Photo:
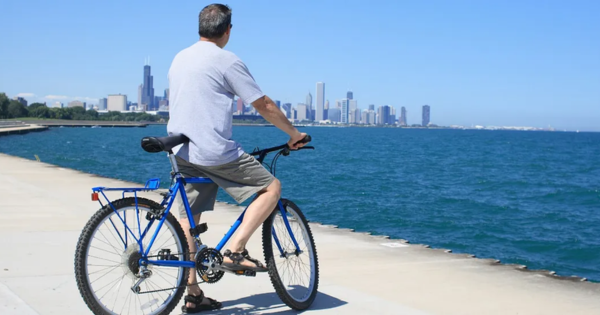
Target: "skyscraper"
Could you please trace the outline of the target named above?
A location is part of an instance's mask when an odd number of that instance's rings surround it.
[[[12,99],[20,103],[24,106],[27,106],[28,104],[27,100],[22,97],[16,96]]]
[[[357,103],[357,101],[352,99],[350,99],[349,102],[349,107],[351,111],[356,109],[358,108]]]
[[[288,119],[293,118],[292,107],[291,103],[284,103],[281,108],[282,110],[286,115],[286,116]]]
[[[347,94],[347,99],[352,100],[353,98],[353,93],[352,91],[348,91]]]
[[[114,94],[112,95],[108,95],[107,104],[107,109],[110,111],[126,111],[127,109],[127,97],[126,95],[118,94]]]
[[[144,67],[143,83],[142,96],[141,103],[146,105],[146,109],[150,110],[154,109],[154,96],[153,77],[151,74],[151,68],[149,64],[145,64]]]
[[[361,113],[360,109],[356,108],[350,111],[351,113],[352,118],[350,121],[351,123],[358,124],[361,122]]]
[[[308,110],[312,109],[312,96],[310,92],[309,92],[306,97],[306,100],[305,105],[306,105]]]
[[[400,125],[403,126],[407,126],[406,111],[405,107],[404,106],[402,107],[401,108]]]
[[[377,121],[377,114],[374,110],[370,109],[368,112],[368,124],[375,125]]]
[[[316,110],[315,119],[317,122],[326,119],[326,114],[325,112],[326,108],[324,107],[325,103],[324,104],[325,98],[325,84],[322,82],[317,82],[316,85]],[[327,110],[328,108],[328,102],[327,100]]]
[[[307,105],[305,104],[298,104],[296,108],[297,110],[297,120],[301,121],[306,120],[310,120],[309,112],[310,112]]]
[[[430,122],[430,106],[428,105],[424,105],[422,109],[422,125],[423,127],[427,126]]]
[[[276,100],[274,101],[278,108],[281,109],[281,102],[278,100]]]
[[[78,100],[73,100],[75,101],[72,101],[68,103],[68,107],[85,107],[84,103]]]
[[[143,86],[143,85],[144,84],[140,84],[138,87],[138,94],[137,103],[139,107],[142,103]]]
[[[384,105],[379,107],[377,113],[378,118],[377,120],[377,124],[379,125],[390,124],[394,124],[391,121],[392,118],[390,114],[390,108],[388,105]]]
[[[328,120],[330,120],[332,122],[340,122],[341,120],[341,112],[339,108],[330,108],[328,111]]]
[[[100,98],[98,104],[98,110],[106,110],[107,108],[107,98]]]
[[[373,111],[375,110],[375,108],[373,104],[370,104],[368,108],[368,110]]]
[[[341,117],[340,122],[343,123],[349,123],[349,117],[350,107],[349,109],[350,104],[349,99],[344,99],[342,100],[341,101]]]

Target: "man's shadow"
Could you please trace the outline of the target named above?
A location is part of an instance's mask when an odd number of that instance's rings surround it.
[[[262,314],[267,311],[270,314],[276,314],[280,315],[287,314],[299,314],[304,311],[296,311],[284,304],[275,292],[253,295],[235,300],[227,301],[222,301],[223,306],[222,309],[210,312],[201,312],[205,314]],[[313,304],[305,311],[329,309],[335,308],[347,304],[346,302],[321,292],[318,292]],[[294,290],[289,292],[294,296]]]

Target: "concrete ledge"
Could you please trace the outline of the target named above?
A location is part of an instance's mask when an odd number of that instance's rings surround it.
[[[0,128],[0,136],[4,135],[17,134],[24,134],[30,132],[35,132],[44,131],[48,129],[49,128],[45,126],[35,125],[24,125],[22,126],[16,126],[6,127]]]

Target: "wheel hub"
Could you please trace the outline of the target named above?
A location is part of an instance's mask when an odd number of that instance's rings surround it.
[[[129,256],[128,265],[129,269],[134,275],[138,275],[139,271],[139,266],[140,268],[139,261],[142,256],[139,252],[136,252]]]
[[[140,268],[139,261],[142,257],[141,253],[139,251],[139,247],[136,243],[136,245],[132,245],[127,247],[127,248],[123,253],[121,259],[121,264],[124,274],[133,279],[139,278],[139,272]]]

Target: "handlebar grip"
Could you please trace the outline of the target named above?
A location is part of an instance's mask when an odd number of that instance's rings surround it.
[[[296,145],[300,143],[307,143],[311,141],[312,140],[310,135],[306,135],[303,139],[295,143]]]

